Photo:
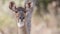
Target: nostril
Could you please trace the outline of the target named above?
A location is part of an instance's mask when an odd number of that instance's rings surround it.
[[[25,17],[20,17],[20,19],[25,19]]]
[[[21,16],[20,19],[22,18]]]
[[[20,17],[21,21],[22,23],[25,18],[26,17],[24,17]]]

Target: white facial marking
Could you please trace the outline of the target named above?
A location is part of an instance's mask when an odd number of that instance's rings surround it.
[[[20,22],[22,21],[20,19],[19,22],[17,24],[18,27],[20,28],[24,26],[24,22]]]

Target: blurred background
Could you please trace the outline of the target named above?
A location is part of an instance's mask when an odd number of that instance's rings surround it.
[[[21,30],[18,28],[16,23],[18,22],[17,21],[14,12],[12,12],[12,10],[9,9],[9,4],[11,1],[14,1],[16,5],[16,6],[21,6],[24,7],[25,3],[27,3],[28,1],[31,1],[34,4],[32,6],[33,7],[32,16],[31,16],[31,31],[30,31],[30,34],[60,34],[60,0],[0,0],[0,34],[18,34],[21,33],[21,31],[19,31],[19,33],[18,33],[18,30]],[[25,33],[22,31],[22,34]]]

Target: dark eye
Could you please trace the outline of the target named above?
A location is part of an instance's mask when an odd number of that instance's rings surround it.
[[[18,11],[15,11],[15,13],[18,13]]]

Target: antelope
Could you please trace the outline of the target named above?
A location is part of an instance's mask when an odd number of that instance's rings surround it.
[[[18,30],[18,34],[25,34],[26,33],[25,24],[25,20],[26,12],[25,8],[21,7],[16,7],[15,2],[13,1],[11,1],[9,6],[9,10],[10,8],[14,13],[15,11],[15,15],[18,23],[17,22]]]
[[[25,8],[21,7],[16,7],[15,3],[13,1],[11,2],[10,3],[9,8],[14,12],[15,12],[17,20],[18,20],[18,24],[17,22],[18,26],[19,27],[20,27],[24,26],[24,22],[23,24],[25,17],[26,12]],[[20,24],[20,22],[21,22],[21,23]]]
[[[32,8],[31,8],[31,2],[28,2],[27,5],[25,4],[25,8],[22,7],[16,7],[16,6],[14,2],[10,2],[10,4],[9,7],[11,10],[15,12],[16,16],[17,17],[18,23],[17,23],[18,27],[20,27],[20,28],[24,26],[24,23],[26,21],[26,24],[25,25],[27,26],[25,28],[26,28],[27,32],[29,32],[29,33],[26,33],[29,34],[30,33],[30,27],[31,25],[29,25],[30,24],[31,18],[30,18],[31,16],[30,14],[32,14],[32,11],[31,10]],[[25,20],[25,18],[27,19]],[[29,17],[30,19],[28,19]],[[22,22],[20,23],[20,22]],[[28,15],[29,15],[29,16]],[[28,17],[27,17],[28,16]],[[29,23],[29,24],[28,23]],[[28,25],[27,24],[28,24]]]

